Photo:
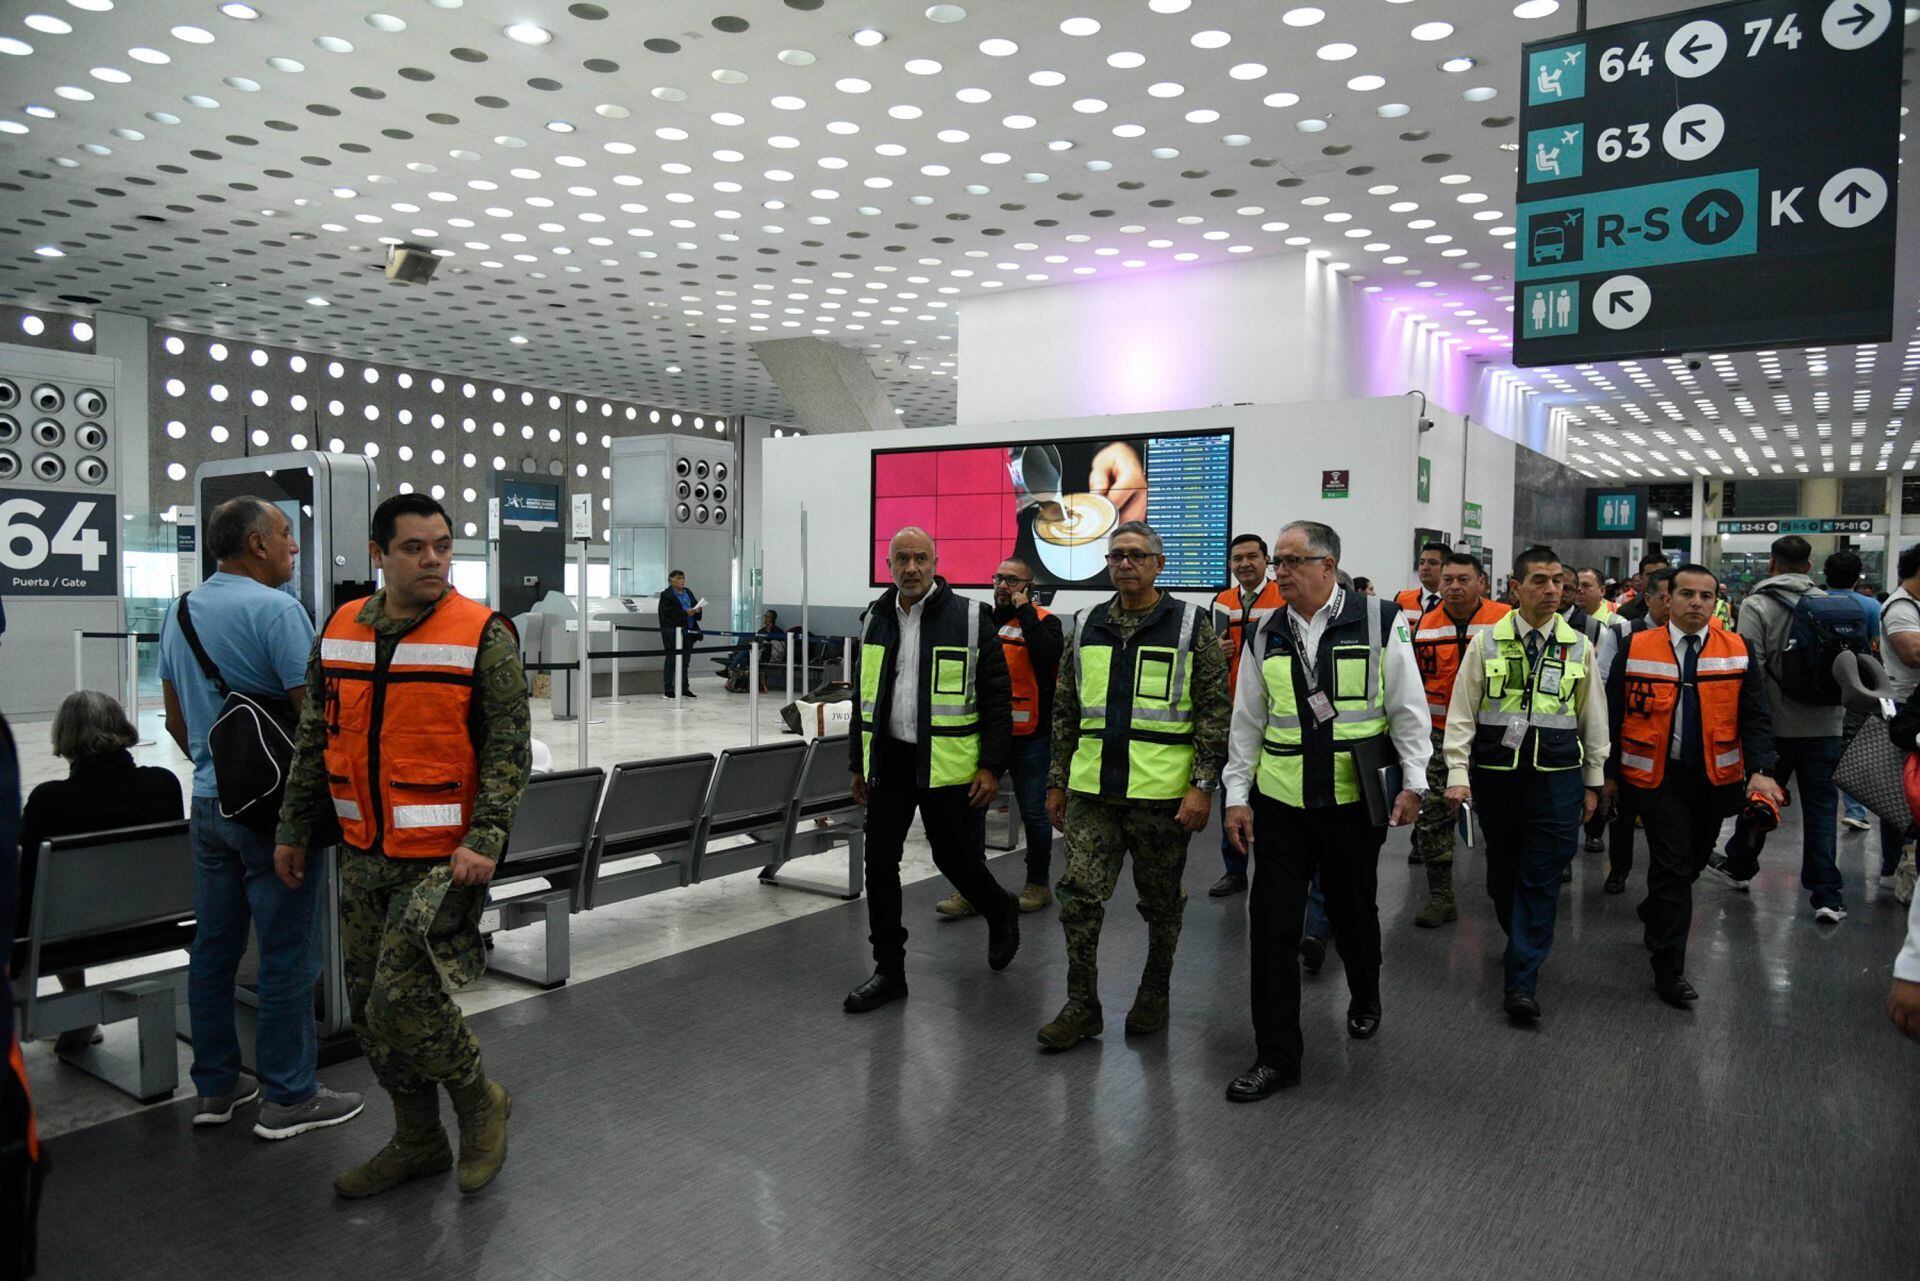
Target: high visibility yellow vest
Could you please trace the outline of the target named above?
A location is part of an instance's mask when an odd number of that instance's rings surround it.
[[[920,702],[915,721],[926,737],[927,787],[953,786],[971,782],[979,767],[981,740],[976,688],[981,628],[992,624],[982,620],[984,605],[954,596],[942,583],[938,597],[918,607],[930,611],[920,622],[920,642],[924,656],[920,684]],[[892,598],[885,598],[869,611],[860,649],[860,724],[863,772],[871,778],[873,739],[882,681],[891,679],[890,655],[897,651],[898,639]]]
[[[1520,611],[1506,615],[1480,639],[1487,678],[1476,718],[1476,732],[1471,753],[1472,764],[1479,769],[1510,771],[1523,767],[1547,772],[1579,768],[1585,761],[1575,712],[1578,690],[1593,668],[1591,641],[1556,614],[1551,621],[1551,635],[1544,648],[1539,669],[1530,669],[1519,630]],[[1515,747],[1506,745],[1514,724],[1524,726],[1524,736]]]
[[[1156,615],[1123,641],[1109,622],[1111,601],[1084,610],[1077,620],[1070,659],[1076,666],[1080,700],[1080,732],[1070,766],[1068,789],[1082,794],[1112,798],[1180,800],[1190,787],[1193,757],[1192,652],[1200,612],[1197,607],[1164,595]]]
[[[1269,617],[1256,644],[1268,707],[1256,782],[1261,795],[1289,806],[1303,807],[1313,803],[1351,804],[1363,799],[1352,751],[1357,743],[1388,733],[1383,658],[1383,612],[1398,607],[1361,596],[1362,617],[1331,621],[1321,639],[1312,679],[1299,670],[1290,620],[1285,611]],[[1307,699],[1315,687],[1328,695],[1336,715],[1328,725],[1316,726]],[[1330,797],[1323,777],[1316,783],[1308,775],[1319,771],[1309,757],[1317,745],[1331,755]],[[1349,592],[1343,600],[1340,615],[1346,615],[1354,595]]]

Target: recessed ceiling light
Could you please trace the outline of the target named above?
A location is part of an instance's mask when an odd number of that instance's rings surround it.
[[[1441,71],[1451,74],[1456,74],[1468,70],[1477,65],[1477,60],[1469,56],[1456,56],[1447,59],[1438,64]]]
[[[200,27],[188,25],[179,25],[171,28],[171,35],[185,42],[197,44],[209,44],[214,42],[215,38],[211,33]]]
[[[1281,18],[1285,24],[1296,27],[1307,27],[1323,21],[1326,15],[1322,9],[1310,5],[1289,10]]]
[[[1357,46],[1347,42],[1332,42],[1322,46],[1316,50],[1316,56],[1322,60],[1335,61],[1348,59],[1356,55],[1358,51]]]
[[[310,296],[305,301],[309,306],[324,307],[330,305],[326,298],[318,296]]]
[[[1496,88],[1489,86],[1477,86],[1463,92],[1462,97],[1466,100],[1472,102],[1484,102],[1496,97],[1498,92]]]
[[[13,37],[0,37],[0,53],[16,56],[30,56],[33,52],[33,47],[26,42]]]
[[[1177,82],[1159,82],[1149,86],[1148,93],[1152,96],[1163,98],[1170,98],[1182,95],[1185,91],[1185,87]]]
[[[1142,66],[1146,60],[1145,55],[1131,51],[1120,51],[1109,55],[1106,60],[1109,66],[1119,69],[1133,69]]]
[[[964,20],[967,16],[967,12],[962,6],[951,4],[937,4],[925,9],[925,16],[928,20],[938,23],[956,23]]]
[[[1282,91],[1267,95],[1263,100],[1264,105],[1275,108],[1283,108],[1295,105],[1300,101],[1299,95],[1289,92]]]
[[[48,245],[36,248],[34,252],[40,256],[50,258],[60,258],[66,256],[64,252],[55,246]]]
[[[1408,104],[1394,102],[1382,104],[1376,108],[1376,114],[1383,118],[1397,118],[1409,114],[1410,108]]]
[[[815,55],[806,50],[794,48],[781,50],[777,56],[782,63],[792,66],[810,66],[817,60]]]
[[[138,61],[155,65],[164,65],[171,61],[170,56],[161,51],[145,47],[136,47],[129,50],[129,56]]]
[[[1231,34],[1223,30],[1204,30],[1194,33],[1190,38],[1190,43],[1197,48],[1210,49],[1225,47],[1232,39]]]
[[[887,37],[884,33],[876,29],[868,27],[858,29],[851,33],[850,39],[855,43],[863,47],[872,47],[885,41]]]
[[[1324,119],[1309,117],[1296,122],[1296,128],[1303,132],[1322,132],[1328,127],[1328,122]]]
[[[1347,87],[1351,90],[1362,92],[1369,92],[1383,87],[1386,82],[1384,77],[1374,74],[1364,74],[1351,78],[1347,83]]]
[[[364,20],[366,24],[380,31],[391,33],[398,33],[407,30],[407,23],[401,18],[386,13],[373,13],[366,16]]]
[[[305,64],[290,58],[275,56],[266,60],[270,68],[290,74],[302,73],[305,69]]]
[[[260,16],[258,10],[246,3],[241,3],[235,0],[220,5],[220,12],[229,17],[237,20],[248,21],[255,20]]]
[[[74,101],[93,101],[95,96],[91,91],[75,86],[60,86],[55,89],[56,95]]]
[[[1190,6],[1193,0],[1149,0],[1148,7],[1154,12],[1162,14],[1175,14],[1186,11]]]
[[[1268,68],[1265,64],[1250,62],[1237,65],[1229,69],[1229,77],[1238,80],[1251,80],[1260,78],[1267,74]]]
[[[89,74],[105,83],[120,84],[130,83],[132,78],[130,74],[117,68],[103,66],[91,68]]]
[[[1560,9],[1560,0],[1523,0],[1512,9],[1515,17],[1528,20],[1548,17]]]
[[[70,33],[74,28],[64,20],[50,15],[33,14],[27,16],[23,21],[27,27],[45,34],[61,35]]]
[[[353,52],[354,47],[350,41],[340,37],[329,35],[315,37],[314,44],[325,51],[340,54],[347,54]]]
[[[1004,57],[1017,53],[1019,47],[1015,41],[1003,38],[990,38],[979,43],[978,48],[984,54],[994,57]]]
[[[1052,70],[1041,70],[1031,73],[1028,77],[1029,82],[1037,86],[1046,87],[1056,87],[1064,83],[1066,79],[1065,74]]]
[[[936,60],[927,58],[915,58],[909,60],[904,64],[904,68],[908,73],[918,75],[933,75],[939,73],[943,68],[941,63]]]
[[[1431,21],[1416,25],[1411,31],[1412,38],[1419,41],[1432,41],[1446,38],[1454,32],[1452,24],[1441,21]]]
[[[1066,35],[1079,37],[1090,36],[1097,33],[1101,28],[1099,21],[1088,17],[1073,17],[1060,22],[1059,29]]]
[[[516,42],[534,46],[544,45],[552,41],[553,37],[551,32],[533,23],[527,22],[519,22],[506,26],[503,30],[504,34]]]

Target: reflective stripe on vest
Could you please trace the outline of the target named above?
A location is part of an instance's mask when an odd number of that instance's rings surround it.
[[[1079,614],[1069,660],[1074,662],[1081,704],[1080,731],[1070,765],[1068,788],[1082,794],[1133,799],[1180,799],[1190,787],[1193,747],[1191,653],[1200,613],[1197,606],[1168,599],[1172,607],[1119,645],[1097,638],[1089,642],[1089,629],[1096,626],[1104,633],[1110,601]]]
[[[1357,743],[1388,733],[1384,694],[1382,610],[1378,601],[1364,597],[1364,640],[1354,622],[1330,627],[1322,640],[1325,656],[1321,660],[1319,688],[1329,693],[1335,715],[1330,725],[1333,748],[1331,766],[1332,804],[1359,802],[1361,795],[1352,749]],[[1295,658],[1289,623],[1282,618],[1261,631],[1266,643],[1259,670],[1267,695],[1268,711],[1255,781],[1262,795],[1281,803],[1301,808],[1314,798],[1307,795],[1307,737],[1309,733],[1295,686]]]
[[[1443,731],[1459,664],[1466,646],[1473,643],[1511,610],[1503,603],[1483,599],[1469,619],[1463,645],[1456,624],[1441,605],[1422,616],[1413,635],[1413,647],[1417,666],[1420,670],[1434,731]]]
[[[1620,780],[1634,786],[1652,790],[1662,783],[1672,747],[1673,719],[1680,700],[1681,668],[1667,627],[1660,626],[1631,634],[1625,654],[1624,706],[1619,737]],[[1701,632],[1702,644],[1696,668],[1704,774],[1712,785],[1724,786],[1745,781],[1745,771],[1739,720],[1740,690],[1750,663],[1746,642],[1733,632],[1709,627]]]
[[[1592,670],[1592,643],[1557,614],[1547,624],[1550,634],[1542,654],[1541,672],[1557,666],[1561,672],[1557,693],[1540,688],[1538,673],[1527,664],[1525,643],[1520,636],[1520,614],[1511,611],[1484,634],[1480,642],[1486,673],[1471,752],[1472,765],[1479,770],[1510,771],[1525,767],[1547,772],[1579,768],[1584,762],[1584,747],[1579,738],[1576,708],[1579,691]],[[1526,728],[1520,743],[1509,746],[1507,736],[1516,723]]]
[[[352,602],[337,609],[323,631],[319,648],[326,701],[326,761],[331,799],[347,844],[398,859],[447,858],[460,843],[469,827],[479,786],[479,765],[469,726],[477,653],[494,611],[451,590],[392,646],[382,662],[378,633],[357,618],[366,600]]]
[[[981,619],[985,605],[957,596],[965,631],[964,642],[955,644],[948,609],[943,603],[938,617],[922,616],[919,641],[927,658],[920,687],[928,715],[920,739],[927,764],[926,787],[943,787],[970,782],[979,768],[980,740],[977,689],[980,631],[992,618]],[[870,777],[881,681],[889,647],[871,640],[885,598],[870,608],[860,645],[859,719],[855,731],[861,735],[862,771]],[[923,610],[934,608],[931,602],[917,606]]]
[[[1250,630],[1255,633],[1268,617],[1285,607],[1285,601],[1271,579],[1263,581],[1252,608],[1242,608],[1243,593],[1236,583],[1218,592],[1212,604],[1220,621],[1217,631],[1230,640],[1228,678],[1229,693],[1237,688],[1237,678],[1241,659],[1250,640]]]
[[[1048,729],[1039,723],[1041,691],[1018,615],[999,627],[998,633],[1008,670],[1011,693],[1013,733],[1015,737],[1026,737]],[[1051,616],[1048,610],[1035,606],[1035,613],[1041,621]]]

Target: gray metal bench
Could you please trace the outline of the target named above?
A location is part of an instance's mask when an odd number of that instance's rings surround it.
[[[693,855],[692,880],[698,882],[764,866],[783,840],[788,813],[807,751],[806,744],[790,741],[753,747],[726,749],[720,754]],[[738,842],[716,850],[715,841]]]
[[[581,895],[606,774],[598,768],[534,775],[523,793],[510,838],[489,887],[501,932],[536,924],[545,926],[541,962],[535,967],[501,955],[496,949],[489,957],[489,968],[551,989],[565,983],[570,969],[570,934],[568,917]],[[500,891],[523,887],[542,881],[546,887],[502,895]]]
[[[138,1025],[132,1054],[95,1044],[60,1057],[145,1103],[171,1096],[178,1084],[176,1003],[184,992],[186,966],[44,995],[37,990],[42,976],[141,959],[190,947],[193,938],[195,865],[186,822],[178,821],[49,840],[41,846],[22,971],[16,978],[22,1040],[131,1019]]]
[[[691,883],[693,847],[698,838],[715,761],[705,753],[617,764],[608,780],[581,885],[580,906],[587,910]]]
[[[809,743],[788,808],[774,859],[760,870],[761,882],[826,894],[848,901],[859,898],[863,890],[864,862],[864,810],[853,798],[847,759],[846,737],[819,737]],[[830,851],[844,844],[849,852],[845,883],[823,882],[783,874],[782,867],[793,859]]]

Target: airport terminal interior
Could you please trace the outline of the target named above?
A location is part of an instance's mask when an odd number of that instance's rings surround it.
[[[1920,8],[1893,0],[677,0],[0,0],[0,694],[27,819],[0,796],[0,853],[22,859],[8,978],[19,1054],[0,1082],[0,1277],[552,1278],[1914,1278],[1920,1266],[1920,906],[1913,905],[1920,721],[1920,212],[1899,206]],[[236,801],[239,754],[273,775],[251,811]],[[206,1030],[232,999],[241,1075]]]

